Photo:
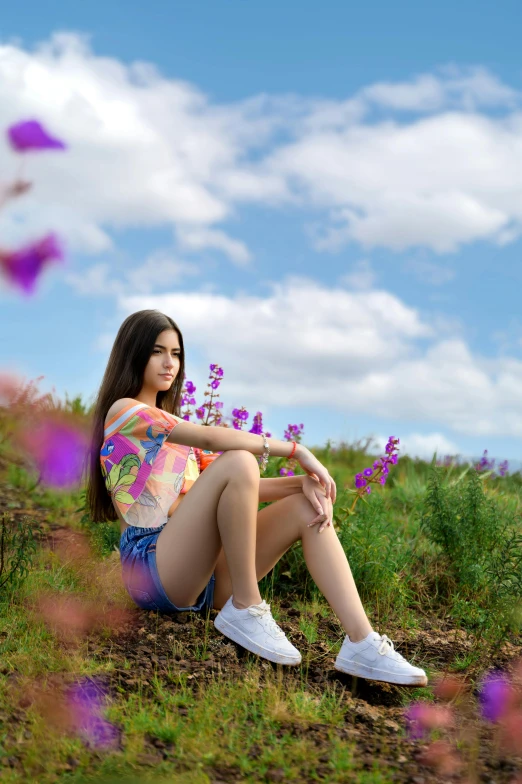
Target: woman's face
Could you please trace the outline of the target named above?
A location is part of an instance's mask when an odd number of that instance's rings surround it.
[[[149,360],[144,372],[143,387],[149,390],[157,392],[166,391],[170,388],[176,377],[180,368],[180,347],[178,335],[174,330],[165,330],[158,335]]]

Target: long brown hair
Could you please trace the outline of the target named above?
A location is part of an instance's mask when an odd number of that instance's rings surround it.
[[[185,373],[185,355],[182,333],[172,318],[156,310],[142,310],[128,316],[122,324],[117,334],[95,402],[92,418],[92,434],[90,448],[87,456],[88,472],[86,495],[87,509],[93,522],[104,522],[118,519],[111,499],[106,488],[100,465],[100,451],[104,438],[105,418],[112,404],[122,398],[135,398],[142,389],[144,372],[153,350],[158,335],[165,330],[174,330],[178,335],[180,347],[180,367],[174,382],[168,390],[157,392],[156,406],[172,414],[180,416],[180,405]]]

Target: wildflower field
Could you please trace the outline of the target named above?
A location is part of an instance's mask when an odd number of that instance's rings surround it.
[[[257,658],[215,631],[211,617],[187,613],[170,616],[139,610],[122,587],[118,552],[119,524],[98,524],[85,514],[82,482],[74,484],[44,426],[51,421],[82,450],[89,425],[89,411],[81,399],[61,401],[39,394],[35,384],[16,394],[4,378],[0,422],[0,728],[0,781],[5,782],[214,782],[447,782],[517,782],[521,779],[522,687],[520,600],[522,586],[521,505],[522,475],[494,471],[490,462],[467,467],[450,458],[430,464],[398,456],[397,438],[390,440],[385,457],[370,454],[368,443],[329,445],[312,449],[336,481],[335,525],[374,629],[388,634],[407,659],[427,670],[431,686],[420,690],[355,680],[334,670],[333,663],[345,634],[308,575],[298,542],[262,581],[261,594],[271,605],[274,616],[303,655],[302,667],[288,669]],[[211,413],[220,367],[213,366],[207,404],[199,407],[198,420]],[[292,470],[283,459],[270,458],[266,475],[275,476]],[[184,406],[195,405],[194,384],[186,381]],[[232,426],[243,427],[249,414],[234,408]],[[302,437],[302,425],[289,425],[286,438]],[[261,423],[258,411],[252,429]],[[223,417],[221,404],[213,413]]]

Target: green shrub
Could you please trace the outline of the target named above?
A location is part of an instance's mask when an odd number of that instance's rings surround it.
[[[514,612],[522,594],[522,538],[520,517],[507,510],[497,501],[485,494],[482,477],[472,468],[461,479],[451,483],[445,482],[443,469],[433,467],[421,515],[421,527],[428,539],[438,546],[444,555],[446,567],[458,587],[456,594],[448,597],[453,614],[469,626],[479,629],[500,640],[515,623]]]
[[[107,522],[97,522],[93,521],[87,511],[86,504],[86,491],[84,490],[80,493],[81,506],[75,511],[83,513],[79,522],[81,527],[86,531],[93,546],[95,551],[102,557],[107,557],[114,549],[118,549],[121,534],[119,521]]]
[[[37,548],[37,543],[33,531],[33,522],[26,517],[16,520],[4,512],[0,517],[0,591],[4,594],[17,587],[24,581],[27,576]]]

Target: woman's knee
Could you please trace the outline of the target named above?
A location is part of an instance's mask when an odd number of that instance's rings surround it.
[[[317,517],[318,513],[309,500],[301,492],[288,497],[292,505],[292,514],[293,518],[297,523],[301,535],[307,531],[313,530],[312,528],[308,528],[309,523]]]
[[[260,481],[259,465],[255,455],[246,450],[228,450],[221,455],[218,460],[222,461],[230,478],[250,479],[256,482]]]

